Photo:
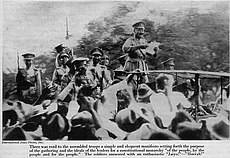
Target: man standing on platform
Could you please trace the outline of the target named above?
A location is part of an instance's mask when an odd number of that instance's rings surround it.
[[[146,53],[144,52],[145,50],[148,46],[147,40],[144,38],[145,24],[142,22],[138,22],[132,25],[132,26],[134,29],[134,36],[127,39],[123,46],[122,47],[123,52],[128,54],[128,59],[127,59],[124,67],[124,71],[130,72],[134,71],[138,69],[141,71],[148,71],[148,67],[145,59],[146,57]],[[145,73],[141,75],[141,83],[145,83],[148,82],[148,78],[146,73]]]

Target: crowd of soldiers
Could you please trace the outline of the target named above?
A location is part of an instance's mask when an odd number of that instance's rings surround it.
[[[93,48],[90,53],[91,59],[84,57],[77,57],[70,52],[65,52],[63,46],[59,45],[55,48],[58,54],[55,63],[55,68],[51,81],[47,87],[42,88],[41,76],[40,71],[33,66],[34,54],[30,53],[22,54],[26,65],[25,69],[19,69],[16,79],[17,85],[17,101],[12,95],[4,99],[3,108],[3,140],[111,140],[115,139],[122,140],[154,140],[191,139],[195,140],[200,139],[229,139],[229,121],[227,116],[210,112],[210,118],[196,122],[188,112],[192,105],[187,96],[180,92],[173,91],[174,79],[173,75],[160,73],[156,79],[155,89],[148,86],[148,66],[146,62],[146,56],[145,49],[148,48],[148,44],[144,37],[145,24],[142,22],[138,22],[133,25],[134,31],[134,36],[127,39],[122,48],[124,54],[118,58],[120,65],[113,73],[106,67],[109,65],[109,56],[103,52],[103,50],[97,47]],[[173,57],[161,63],[165,69],[173,70],[174,66]],[[229,104],[229,88],[225,88],[226,94],[225,104]],[[155,47],[151,55],[156,56],[159,48]]]

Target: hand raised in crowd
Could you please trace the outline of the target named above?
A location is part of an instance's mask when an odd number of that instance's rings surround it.
[[[97,112],[98,100],[93,99],[92,97],[88,97],[84,96],[83,98],[82,96],[82,102],[86,108],[91,114],[94,122],[95,128],[97,129],[103,126],[101,125],[103,124],[101,119],[98,113]]]

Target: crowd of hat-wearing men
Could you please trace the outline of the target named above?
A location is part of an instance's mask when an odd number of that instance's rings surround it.
[[[35,55],[28,53],[23,55],[26,67],[25,69],[19,69],[16,79],[18,87],[17,100],[15,100],[15,96],[10,95],[4,100],[3,107],[3,140],[174,140],[229,139],[229,119],[223,115],[218,114],[205,120],[195,121],[186,110],[191,108],[191,104],[183,93],[173,91],[174,76],[167,74],[160,74],[156,79],[156,86],[154,90],[147,85],[148,81],[148,74],[141,72],[149,70],[145,61],[146,55],[143,50],[149,46],[143,36],[144,32],[144,23],[138,22],[133,25],[134,29],[134,36],[128,39],[124,44],[122,48],[125,54],[118,59],[121,65],[117,68],[113,77],[107,67],[109,63],[109,57],[99,48],[95,48],[90,52],[92,59],[81,57],[76,57],[69,52],[65,52],[61,44],[55,48],[58,53],[55,63],[56,68],[54,69],[52,80],[47,88],[41,89],[41,78],[40,71],[33,66],[32,62]],[[166,69],[174,69],[173,59],[168,59],[162,63]],[[229,89],[225,89],[228,97],[224,101],[223,105],[227,106],[229,102]]]

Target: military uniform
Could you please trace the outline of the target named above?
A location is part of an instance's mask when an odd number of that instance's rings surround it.
[[[58,89],[61,90],[66,87],[69,81],[70,81],[70,77],[68,73],[69,73],[69,69],[68,67],[64,68],[63,66],[61,67],[59,67],[55,69],[53,75],[53,80],[52,78],[53,83],[58,85]]]
[[[100,63],[102,69],[103,85],[103,89],[104,89],[111,85],[112,83],[113,74],[108,68],[109,62],[110,62],[109,58],[110,59],[108,55],[105,54],[102,59],[101,65]]]
[[[122,50],[123,52],[128,54],[128,57],[124,66],[124,70],[128,72],[134,71],[134,70],[138,69],[142,71],[148,71],[148,67],[145,58],[145,54],[142,50],[142,49],[137,48],[139,49],[134,50],[132,49],[136,46],[143,45],[147,45],[147,40],[142,37],[138,38],[136,36],[128,38],[122,47]],[[133,24],[134,30],[139,28],[144,29],[144,23],[140,22]],[[143,78],[143,82],[148,82],[148,78],[147,75],[144,75]]]
[[[74,91],[76,88],[75,86],[79,87],[82,86],[89,86],[93,88],[97,86],[99,82],[96,77],[95,77],[91,71],[85,70],[84,71],[86,72],[80,72],[82,71],[78,69],[84,65],[85,64],[79,64],[88,60],[88,58],[83,58],[79,57],[74,59],[73,58],[72,65],[78,64],[77,68],[74,66],[76,68],[73,73],[74,74],[69,74],[70,83],[69,81],[67,85],[65,88],[64,88],[59,96],[59,98],[63,98],[61,100],[65,101],[66,96],[71,96],[72,101],[76,96],[76,92]]]
[[[62,61],[58,67],[57,66],[53,73],[52,82],[53,83],[57,85],[58,85],[58,92],[62,92],[60,91],[62,90],[67,86],[71,79],[70,74],[69,76],[70,69],[67,65],[66,67],[66,63],[69,59],[69,55],[66,53],[63,52],[58,55],[60,59],[60,61]],[[64,57],[66,57],[66,58],[64,61]]]
[[[55,64],[55,66],[56,68],[61,66],[62,64],[60,62],[60,56],[62,53],[65,47],[62,46],[62,44],[60,44],[54,48],[58,54],[56,57]]]
[[[175,64],[174,63],[174,59],[172,58],[170,58],[166,60],[162,62],[161,63],[162,66],[163,64],[164,70],[174,70]]]
[[[112,80],[111,73],[107,68],[105,65],[100,65],[100,62],[101,56],[105,56],[104,55],[103,51],[99,48],[95,47],[97,48],[92,49],[91,51],[92,61],[92,65],[88,67],[88,69],[91,73],[92,71],[93,78],[96,80],[98,80],[101,87],[101,91],[106,88],[111,84],[112,84]]]
[[[41,74],[39,69],[35,68],[32,64],[29,68],[21,69],[19,69],[18,73],[16,77],[16,78],[18,93],[19,100],[20,100],[28,104],[33,104],[41,94],[42,92]],[[23,55],[23,56],[25,60],[34,60],[32,59],[36,56],[35,55],[30,53],[27,53]]]
[[[128,58],[126,61],[124,68],[125,71],[133,71],[137,69],[139,69],[143,71],[146,71],[148,69],[145,60],[145,54],[141,51],[143,50],[139,49],[134,52],[132,52],[130,51],[131,47],[142,44],[147,44],[147,43],[146,39],[142,38],[141,39],[137,39],[133,37],[131,37],[127,39],[122,48],[123,52],[128,53],[129,53]]]
[[[99,85],[100,83],[102,89],[104,89],[111,85],[112,84],[112,80],[111,73],[107,68],[106,66],[102,65],[98,65],[94,67],[93,66],[88,69],[92,69],[91,70],[95,69],[95,71],[92,71],[94,76],[96,77],[99,82]]]
[[[124,70],[124,66],[127,59],[128,58],[128,54],[125,54],[121,56],[118,58],[119,63],[120,63],[119,67],[114,70]]]

